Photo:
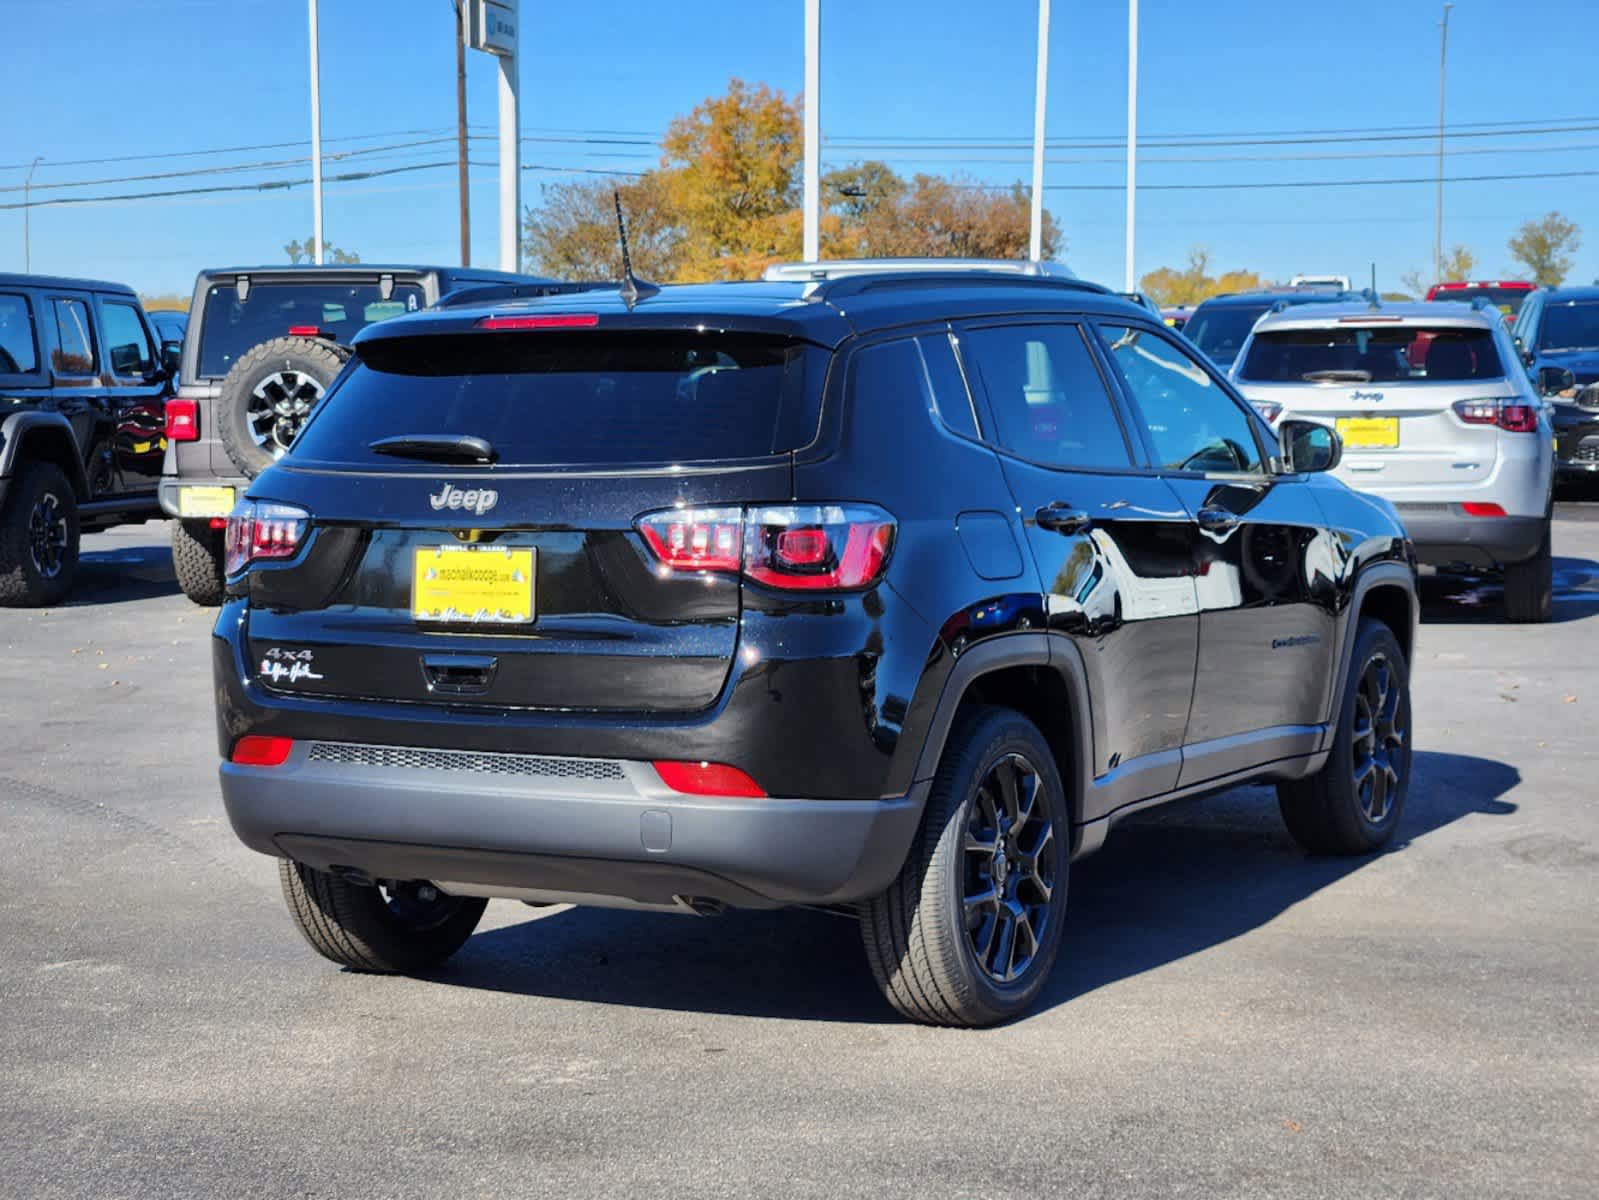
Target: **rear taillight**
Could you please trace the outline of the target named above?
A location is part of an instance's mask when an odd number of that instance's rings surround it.
[[[246,735],[234,744],[230,759],[234,764],[271,767],[282,765],[290,756],[294,744],[292,739],[280,736]]]
[[[1261,401],[1252,401],[1253,406],[1262,418],[1270,424],[1274,424],[1280,415],[1283,407],[1280,403]]]
[[[767,794],[748,774],[733,766],[707,762],[655,761],[652,765],[666,786],[676,792],[691,795],[762,798]]]
[[[868,586],[880,579],[893,546],[896,524],[888,513],[869,505],[787,505],[667,510],[640,517],[637,528],[665,571],[739,572],[754,582],[784,590],[845,590]]]
[[[1466,423],[1480,425],[1492,425],[1509,432],[1524,433],[1533,433],[1538,430],[1539,407],[1512,400],[1487,399],[1458,401],[1453,406],[1453,411]]]
[[[299,551],[310,526],[310,514],[301,508],[277,503],[245,500],[240,502],[227,519],[225,538],[225,574],[233,577],[255,561],[291,559]]]
[[[192,399],[172,398],[167,401],[165,408],[165,435],[168,440],[174,442],[191,442],[199,439],[198,402]]]

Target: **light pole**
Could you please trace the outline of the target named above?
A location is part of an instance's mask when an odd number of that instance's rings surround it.
[[[1130,292],[1136,290],[1135,257],[1136,170],[1138,31],[1138,0],[1129,0],[1129,32],[1127,121],[1126,214],[1124,290]]]
[[[1445,93],[1448,29],[1450,12],[1454,3],[1444,3],[1441,23],[1439,90],[1439,109],[1435,214],[1434,283],[1442,281],[1443,238],[1442,233],[1445,147]]]
[[[30,166],[24,183],[24,207],[25,273],[31,273],[31,181],[35,169],[44,157],[40,155],[35,157]]]
[[[312,124],[313,249],[313,263],[323,265],[323,205],[319,81],[319,33],[318,0],[308,0],[309,9],[310,57],[310,89]]]
[[[454,0],[453,10],[456,21],[455,32],[458,174],[460,242],[461,266],[469,266],[471,253],[468,160],[468,128],[467,124],[465,52],[468,39],[468,16],[465,0]]]
[[[1035,72],[1035,109],[1030,216],[1029,258],[1035,262],[1042,259],[1042,224],[1044,181],[1046,100],[1048,67],[1048,41],[1050,14],[1050,0],[1039,0],[1037,57]]]
[[[820,219],[819,141],[820,133],[819,92],[820,0],[805,0],[804,55],[804,85],[802,197],[802,259],[813,263],[820,259],[819,227]]]

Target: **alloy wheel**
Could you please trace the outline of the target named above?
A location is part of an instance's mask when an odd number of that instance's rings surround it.
[[[1022,755],[1013,753],[998,759],[983,776],[968,806],[963,859],[963,902],[967,942],[979,966],[995,983],[1013,983],[1028,971],[1043,944],[1049,922],[1055,918],[1052,901],[1057,879],[1058,854],[1053,803],[1038,769]]]
[[[321,384],[308,374],[293,370],[284,370],[269,374],[258,382],[252,391],[246,412],[249,429],[254,442],[277,458],[282,458],[294,441],[324,390]]]
[[[59,497],[54,492],[45,492],[36,500],[30,515],[28,536],[30,555],[34,568],[43,579],[54,579],[60,575],[65,566],[69,541],[68,514]]]
[[[1363,817],[1372,824],[1380,824],[1391,812],[1403,780],[1405,740],[1407,735],[1402,708],[1402,693],[1393,668],[1385,655],[1377,654],[1366,663],[1356,689],[1352,736],[1354,789]]]

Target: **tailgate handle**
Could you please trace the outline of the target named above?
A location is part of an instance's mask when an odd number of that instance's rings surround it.
[[[487,691],[493,681],[497,666],[497,657],[485,655],[442,654],[426,654],[421,657],[422,672],[428,689],[432,692],[460,695],[480,694]]]

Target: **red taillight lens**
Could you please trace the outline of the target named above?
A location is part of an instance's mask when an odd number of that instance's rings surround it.
[[[1518,402],[1494,399],[1458,401],[1453,406],[1455,413],[1466,423],[1482,425],[1494,425],[1509,432],[1524,433],[1535,433],[1538,428],[1539,410],[1537,406]]]
[[[228,517],[225,536],[225,575],[235,576],[254,561],[292,558],[298,551],[310,526],[310,514],[303,509],[283,504],[245,500],[239,503]]]
[[[322,331],[319,326],[309,325],[294,325],[289,327],[288,332],[289,336],[318,337],[322,336]]]
[[[1467,502],[1462,504],[1462,508],[1466,515],[1476,517],[1505,517],[1506,513],[1502,506],[1496,503],[1488,502]]]
[[[235,743],[230,759],[235,764],[272,767],[282,765],[289,757],[294,744],[292,739],[280,736],[246,735]]]
[[[544,315],[494,316],[483,318],[476,323],[478,329],[503,331],[551,329],[590,328],[597,326],[598,314],[546,314]]]
[[[653,766],[667,787],[677,792],[691,795],[737,797],[763,797],[767,794],[749,775],[735,767],[723,764],[704,762],[656,761]]]
[[[191,442],[199,439],[198,402],[192,399],[172,398],[167,401],[165,408],[165,435],[169,441],[180,442]]]
[[[755,583],[786,590],[840,590],[866,587],[880,579],[892,549],[896,527],[891,515],[867,505],[787,505],[762,507],[670,510],[646,515],[637,521],[641,534],[665,570],[740,572]]]

